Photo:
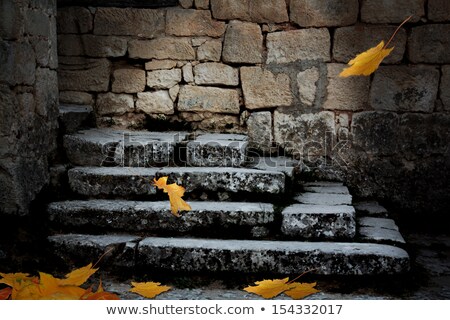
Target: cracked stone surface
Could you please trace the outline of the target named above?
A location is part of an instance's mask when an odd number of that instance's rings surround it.
[[[261,228],[265,225],[273,223],[275,216],[273,205],[264,203],[224,202],[188,201],[193,210],[180,213],[181,217],[176,217],[171,214],[169,201],[157,201],[153,202],[143,201],[109,200],[94,200],[84,201],[78,200],[51,203],[48,208],[49,218],[52,223],[59,226],[82,228],[96,228],[100,230],[118,230],[132,232],[157,232],[184,233],[188,232],[201,233],[208,230],[217,229],[229,229],[233,232],[233,228],[247,227],[248,237],[252,231],[251,227]]]
[[[282,224],[281,229],[282,233],[290,237],[303,238],[325,238],[329,239],[344,238],[354,238],[356,231],[355,212],[353,206],[341,205],[337,205],[333,206],[323,205],[293,204],[282,211]]]
[[[80,167],[69,170],[69,182],[73,191],[86,196],[119,196],[142,195],[151,195],[156,193],[156,189],[151,185],[151,180],[155,177],[169,176],[169,180],[185,187],[187,193],[195,190],[212,191],[246,192],[278,194],[284,192],[285,182],[285,177],[283,173],[276,171],[263,171],[254,169],[214,167],[210,168],[182,167],[152,168],[128,168],[114,167],[110,168],[100,167]]]
[[[301,203],[307,204],[328,205],[352,205],[352,196],[349,194],[339,194],[323,193],[319,193],[305,192],[295,197],[295,200]]]

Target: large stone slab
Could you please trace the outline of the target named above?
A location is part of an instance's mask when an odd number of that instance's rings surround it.
[[[392,219],[381,218],[371,217],[364,217],[359,219],[358,220],[358,236],[363,240],[373,242],[388,243],[405,244],[405,241],[398,229],[398,227]]]
[[[96,113],[99,115],[122,115],[128,112],[134,112],[134,100],[132,94],[118,94],[109,92],[107,93],[98,95],[96,103]]]
[[[450,33],[450,24],[430,24],[412,28],[412,30],[408,40],[408,57],[411,63],[426,63],[437,64],[450,63],[450,37],[448,36]]]
[[[446,0],[428,0],[428,18],[433,21],[438,22],[446,22],[450,21],[450,2]]]
[[[155,89],[169,89],[181,82],[182,76],[181,69],[172,69],[170,70],[159,70],[151,71],[147,72],[147,84],[150,88]]]
[[[321,205],[299,204],[294,204],[282,210],[282,221],[281,230],[284,235],[297,238],[325,238],[329,239],[346,238],[350,239],[354,237],[356,232],[355,209],[351,206],[345,205]]]
[[[194,234],[215,233],[226,230],[234,235],[238,231],[246,230],[248,237],[252,228],[270,225],[275,219],[273,204],[258,203],[226,202],[187,201],[193,210],[181,212],[179,218],[171,214],[169,201],[148,202],[119,200],[90,200],[88,201],[68,201],[51,203],[48,207],[49,219],[56,226],[63,226],[64,228],[91,229],[110,231],[148,232],[174,234],[187,233]]]
[[[254,64],[263,62],[263,37],[260,26],[254,23],[237,21],[231,21],[228,25],[224,38],[222,56],[223,61],[227,63],[249,63]]]
[[[109,168],[99,167],[77,167],[69,171],[69,180],[72,190],[82,195],[95,196],[124,196],[147,195],[155,194],[157,189],[151,184],[154,177],[168,176],[169,180],[185,187],[187,193],[195,190],[210,191],[246,192],[272,194],[283,193],[285,185],[285,177],[283,173],[275,171],[264,171],[253,169],[216,167],[204,168],[188,167],[144,168],[129,168],[113,167]]]
[[[217,134],[213,135],[206,134],[200,136],[196,139],[187,143],[186,151],[187,153],[187,164],[191,166],[210,167],[237,167],[245,165],[247,150],[247,140],[246,136],[240,135]]]
[[[359,11],[359,4],[358,0],[290,0],[290,17],[293,22],[303,27],[322,27],[324,26],[329,27],[350,25],[356,23]]]
[[[280,23],[289,21],[288,13],[286,4],[284,0],[211,0],[211,8],[214,18],[222,20],[239,20],[250,21],[260,23]]]
[[[293,100],[293,95],[290,88],[290,77],[286,74],[275,74],[260,67],[241,67],[241,79],[246,108],[251,109],[257,109],[273,107],[290,106]]]
[[[81,7],[65,7],[63,8],[58,8],[57,17],[57,29],[58,33],[65,34],[71,34],[88,33],[92,31],[93,27],[93,16],[89,9]]]
[[[157,59],[162,60],[166,59],[179,60],[195,60],[195,52],[188,38],[162,37],[151,40],[131,40],[128,45],[129,58],[146,59]]]
[[[114,70],[113,75],[112,87],[112,91],[118,93],[134,93],[143,92],[145,88],[146,82],[146,72],[143,70],[135,68],[123,68]]]
[[[230,66],[224,64],[211,62],[209,63],[202,63],[195,66],[193,70],[194,72],[194,80],[197,85],[212,85],[235,86],[239,86],[239,70]]]
[[[212,87],[205,87],[185,85],[181,87],[179,95],[178,110],[181,111],[195,111],[234,114],[239,114],[240,110],[239,103],[239,95],[237,90],[233,89],[227,89]]]
[[[209,10],[202,10],[174,8],[167,11],[166,22],[166,34],[177,36],[202,36],[219,37],[223,35],[226,27],[224,22],[216,21],[212,19],[211,14]]]
[[[59,57],[58,80],[59,90],[84,91],[104,92],[108,91],[111,68],[111,62],[106,59],[91,59],[80,57]]]
[[[418,22],[425,14],[424,0],[402,0],[390,1],[368,0],[363,0],[361,6],[361,18],[362,22],[378,24],[385,23],[400,23],[408,17],[412,15],[410,22]]]
[[[339,205],[351,205],[352,201],[352,196],[349,194],[324,193],[305,192],[295,197],[295,200],[299,202],[304,204],[321,205],[328,205],[332,206]]]
[[[310,28],[306,29],[269,33],[267,36],[267,63],[277,63],[277,64],[311,60],[326,61],[330,61],[330,46],[331,44],[329,30],[325,28],[316,29],[314,28]]]
[[[174,271],[199,272],[266,272],[280,274],[296,274],[314,269],[318,274],[355,275],[396,274],[409,271],[409,257],[406,251],[396,247],[378,244],[316,242],[274,241],[239,240],[192,239],[186,238],[145,238],[138,245],[138,263],[143,267],[154,269],[162,269]]]
[[[136,36],[146,38],[153,38],[164,34],[165,26],[165,14],[164,10],[135,8],[109,8],[101,7],[96,10],[94,25],[94,34],[99,35],[113,35]]]
[[[358,215],[359,216],[363,216],[380,217],[384,218],[388,216],[388,211],[376,201],[363,201],[359,202],[353,204]]]
[[[169,115],[174,114],[174,103],[172,99],[168,90],[157,90],[159,91],[142,92],[137,94],[136,107],[137,110],[149,115],[160,114],[165,114]]]
[[[440,71],[434,66],[421,66],[383,66],[379,68],[374,77],[370,92],[370,104],[375,110],[398,111],[423,112],[432,113],[438,93]]]

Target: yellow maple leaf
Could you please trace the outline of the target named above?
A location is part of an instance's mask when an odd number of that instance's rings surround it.
[[[189,204],[186,203],[182,198],[186,189],[181,186],[179,186],[175,183],[167,185],[167,181],[168,177],[166,176],[158,179],[158,180],[154,179],[153,181],[155,186],[160,189],[161,189],[166,193],[168,193],[171,209],[172,214],[179,217],[178,212],[183,211],[188,211],[192,210]]]
[[[161,286],[161,283],[151,282],[141,282],[143,283],[135,282],[131,282],[131,283],[133,287],[128,291],[136,293],[146,298],[153,298],[162,293],[167,291],[171,289],[171,287],[167,286]]]
[[[67,274],[65,279],[59,279],[59,285],[63,286],[64,285],[79,286],[86,282],[92,274],[93,275],[97,270],[99,270],[92,267],[92,263],[91,263],[86,266],[78,269],[76,269],[71,272]]]
[[[312,283],[302,283],[294,282],[291,284],[295,286],[294,287],[284,292],[285,294],[294,299],[301,299],[305,298],[305,297],[316,293],[321,291],[314,288],[315,287],[317,283],[316,282]]]
[[[275,297],[284,292],[295,287],[289,283],[289,278],[283,278],[285,279],[264,280],[255,282],[256,286],[249,286],[243,289],[248,292],[256,294],[268,299]]]
[[[384,58],[389,55],[394,48],[385,49],[384,41],[381,41],[377,46],[357,55],[357,56],[348,63],[350,66],[342,71],[339,75],[341,77],[346,77],[354,75],[362,75],[367,76],[373,73],[377,69]]]
[[[11,299],[16,300],[18,295],[23,289],[28,287],[38,285],[39,281],[37,277],[30,277],[29,274],[23,273],[10,273],[8,274],[0,273],[1,277],[0,282],[7,285],[11,287]]]

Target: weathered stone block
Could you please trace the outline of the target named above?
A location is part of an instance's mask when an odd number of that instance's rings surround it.
[[[319,205],[301,204],[294,204],[282,210],[282,221],[281,230],[283,234],[291,237],[306,238],[325,238],[329,239],[346,238],[354,238],[356,231],[355,211],[352,206],[346,205],[331,205],[323,204]]]
[[[327,64],[327,77],[328,81],[327,88],[327,95],[324,103],[323,108],[331,110],[352,110],[354,111],[367,109],[367,105],[369,96],[370,79],[367,77],[353,77],[343,78],[338,76],[345,66],[341,64]]]
[[[361,112],[353,115],[352,125],[353,141],[353,145],[362,148],[366,153],[373,154],[390,155],[398,153],[399,134],[399,117],[396,113],[384,112]]]
[[[268,110],[263,112],[253,112],[250,116],[247,121],[248,134],[249,140],[249,146],[253,148],[264,151],[270,152],[271,150],[273,140],[272,131],[272,114]]]
[[[146,62],[145,65],[145,70],[151,70],[149,71],[156,70],[162,70],[171,69],[177,66],[177,61],[171,60],[151,60],[153,61]]]
[[[200,61],[212,61],[216,62],[220,61],[222,53],[222,41],[220,40],[210,40],[200,45],[197,51],[197,59]]]
[[[209,0],[195,0],[195,5],[197,9],[209,9]]]
[[[169,89],[173,87],[179,83],[182,79],[182,74],[181,69],[173,69],[169,70],[159,70],[147,72],[147,84],[150,88],[159,89]]]
[[[202,63],[195,66],[193,70],[195,75],[194,80],[197,85],[214,85],[239,86],[239,73],[238,69],[232,67],[224,64],[210,62],[212,63]]]
[[[220,138],[219,139],[209,140],[203,140],[199,139],[191,141],[187,144],[187,162],[189,166],[206,167],[239,167],[244,165],[246,158],[247,142],[243,141]]]
[[[286,4],[284,0],[211,0],[211,8],[214,18],[222,20],[239,20],[250,21],[260,23],[280,23],[289,21]]]
[[[30,35],[35,36],[39,36],[48,37],[50,34],[50,20],[48,15],[41,11],[37,10],[28,9],[26,11],[25,28],[25,32]]]
[[[241,76],[242,86],[246,107],[249,109],[258,109],[270,107],[288,106],[292,104],[293,99],[290,87],[290,77],[286,74],[280,74],[276,75],[268,70],[264,70],[260,67],[241,67]]]
[[[328,29],[324,28],[320,29],[311,29],[307,29],[269,33],[267,36],[267,48],[268,50],[267,63],[286,63],[295,62],[301,60],[309,60],[330,61],[330,35]]]
[[[450,33],[450,25],[446,24],[430,24],[412,28],[410,36],[408,40],[408,58],[413,63],[438,63],[436,64],[450,63],[450,37],[448,36]]]
[[[179,2],[181,6],[182,7],[186,9],[191,8],[193,6],[194,0],[179,0]]]
[[[387,26],[357,25],[336,29],[334,34],[333,57],[337,62],[347,63],[356,56],[356,55],[365,51],[369,48],[375,47],[383,38],[385,42],[389,39],[396,29],[398,27],[392,26]],[[390,47],[396,47],[383,61],[384,64],[398,63],[402,61],[405,51],[407,37],[405,29],[401,28],[389,46]]]
[[[364,201],[362,202],[354,203],[354,205],[356,212],[358,216],[363,216],[380,217],[384,218],[388,216],[388,211],[376,201]]]
[[[185,60],[195,60],[195,52],[188,38],[163,38],[165,37],[152,40],[133,40],[129,42],[128,54],[130,58],[153,59],[157,59],[164,60],[162,59]]]
[[[112,36],[81,35],[81,39],[84,49],[85,55],[93,57],[118,57],[125,56],[127,50],[127,46],[128,40],[124,38]]]
[[[186,85],[181,87],[179,95],[178,111],[206,111],[216,113],[220,113],[239,114],[240,109],[239,106],[239,95],[236,89],[226,89],[210,87],[199,87]]]
[[[361,7],[361,18],[362,22],[373,23],[400,23],[408,17],[412,15],[410,22],[417,22],[425,15],[424,0],[402,0],[390,1],[368,0],[363,0]]]
[[[53,117],[57,115],[58,101],[58,94],[56,85],[58,81],[57,74],[55,70],[51,70],[47,68],[37,68],[36,71],[35,98],[35,109],[37,113],[41,116],[45,117],[49,117],[48,120],[51,121]]]
[[[334,112],[325,111],[314,114],[307,114],[291,113],[280,110],[275,110],[274,117],[274,138],[276,143],[284,148],[290,154],[300,155],[305,160],[312,162],[316,161],[316,157],[326,156],[332,148],[333,139],[329,135],[335,132]]]
[[[290,15],[291,21],[303,27],[323,27],[344,26],[356,23],[358,17],[359,7],[358,0],[290,0]]]
[[[12,42],[0,41],[0,65],[2,66],[0,69],[0,81],[13,86],[19,84],[30,85],[34,85],[36,69],[36,59],[33,48],[29,43],[23,42]]]
[[[194,82],[194,77],[192,64],[190,63],[186,63],[182,68],[183,78],[185,82],[190,84]]]
[[[440,98],[444,106],[444,109],[450,111],[450,90],[447,88],[450,88],[450,65],[446,65],[448,66],[442,66],[442,74],[440,86]]]
[[[222,57],[224,62],[235,63],[262,63],[263,43],[263,37],[259,25],[253,23],[236,21],[230,21],[226,30],[223,46]]]
[[[204,36],[219,37],[223,35],[225,31],[225,23],[213,20],[210,11],[206,10],[200,10],[175,8],[167,10],[166,34],[177,36]]]
[[[233,232],[231,228],[238,229],[243,227],[267,225],[274,221],[274,210],[272,204],[260,203],[226,202],[194,201],[189,201],[192,211],[182,212],[180,217],[173,216],[170,211],[170,203],[166,201],[149,202],[117,200],[91,200],[89,201],[68,201],[51,203],[48,208],[49,218],[54,225],[75,228],[93,227],[108,230],[117,230],[133,232],[140,231],[182,233],[193,232],[197,233],[216,232],[220,229],[226,229]],[[247,227],[247,232],[251,231]]]
[[[347,187],[342,185],[338,186],[318,186],[304,185],[302,189],[306,192],[312,193],[339,194],[350,194],[348,189]]]
[[[68,34],[60,34],[62,35],[58,35],[58,55],[63,56],[81,56],[85,55],[85,52],[83,44],[80,35]]]
[[[446,0],[428,0],[428,19],[429,19],[436,22],[443,22],[450,21],[450,2]]]
[[[79,57],[59,57],[59,63],[58,76],[59,90],[84,91],[104,92],[108,90],[110,76],[111,62],[106,59],[91,59]]]
[[[99,35],[115,35],[136,36],[146,38],[154,38],[164,34],[165,26],[165,11],[157,9],[127,8],[98,8],[95,15],[94,28],[94,34]]]
[[[372,84],[370,94],[370,104],[375,110],[429,112],[433,112],[438,90],[440,73],[438,69],[432,66],[381,66],[375,74]]]
[[[295,197],[294,199],[299,202],[304,204],[313,205],[324,205],[328,206],[351,205],[352,203],[352,196],[349,194],[324,193],[323,193],[305,192]],[[352,210],[353,212],[353,207]]]
[[[134,101],[132,95],[124,94],[117,94],[109,92],[105,94],[99,94],[97,98],[96,106],[96,110],[97,114],[102,115],[121,115],[130,112],[134,111]]]
[[[317,92],[317,87],[320,75],[318,67],[313,67],[300,72],[297,75],[297,83],[300,101],[309,107],[312,107],[315,101]]]
[[[58,8],[57,17],[57,27],[58,33],[63,34],[79,34],[88,33],[93,30],[93,18],[91,12],[87,8],[79,7],[64,7],[62,8]]]
[[[85,105],[59,105],[59,116],[60,130],[65,133],[72,133],[77,131],[81,126],[86,125],[89,121],[92,115],[93,109],[91,106]]]
[[[174,114],[174,104],[167,90],[158,90],[160,91],[138,93],[138,98],[136,102],[136,108],[138,111],[142,111],[147,114]]]
[[[146,83],[146,74],[145,70],[138,69],[132,68],[125,69],[118,69],[114,70],[113,74],[112,85],[112,92],[121,93],[135,93],[144,91]]]
[[[374,242],[390,243],[392,242],[400,244],[405,244],[405,241],[399,231],[397,226],[393,220],[384,218],[365,217],[358,219],[358,234],[362,239],[367,241]]]
[[[316,272],[322,274],[356,275],[395,274],[409,271],[409,257],[406,251],[397,247],[379,244],[359,243],[307,242],[287,241],[237,240],[178,238],[146,238],[139,243],[137,258],[141,267],[175,271],[198,272],[258,272],[284,274],[301,273],[316,268]]]
[[[80,105],[93,105],[93,96],[90,94],[85,92],[69,91],[60,91],[59,94],[59,101],[62,103]]]
[[[0,5],[0,38],[7,40],[18,39],[23,33],[23,25],[24,15],[25,11],[22,2],[10,1],[2,1]]]

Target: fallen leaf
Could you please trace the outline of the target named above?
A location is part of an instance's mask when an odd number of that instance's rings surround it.
[[[7,287],[1,290],[0,291],[0,300],[6,300],[10,297],[12,292],[12,288],[11,287]]]
[[[59,280],[59,285],[66,285],[79,286],[86,282],[90,276],[94,274],[98,269],[96,269],[92,268],[92,263],[91,263],[86,266],[75,270],[66,275],[66,279],[63,279]]]
[[[8,274],[0,273],[1,278],[0,283],[6,284],[12,288],[11,297],[12,300],[16,300],[19,293],[26,288],[28,288],[27,291],[31,289],[27,287],[35,287],[39,282],[38,277],[30,277],[29,274],[23,273],[10,273]]]
[[[52,275],[40,272],[39,274],[40,276],[39,290],[41,295],[40,299],[53,300],[57,299],[60,300],[75,300],[79,299],[84,294],[86,290],[79,287],[75,285],[61,285],[63,280],[58,278],[53,277]]]
[[[290,283],[295,286],[294,287],[284,292],[285,294],[294,299],[301,299],[305,298],[305,297],[316,293],[321,291],[314,288],[315,287],[317,283],[316,282],[312,283],[303,283],[293,282],[295,283]]]
[[[348,63],[350,66],[342,71],[339,76],[342,77],[347,77],[355,75],[362,75],[367,76],[373,73],[377,69],[384,58],[389,55],[394,48],[385,49],[384,41],[381,41],[377,46],[357,55],[357,56]]]
[[[146,298],[153,298],[162,293],[167,291],[171,289],[171,287],[167,286],[163,286],[162,287],[160,283],[152,282],[144,282],[146,283],[131,282],[131,283],[133,287],[128,291],[136,293]]]
[[[184,194],[185,190],[182,186],[179,186],[175,183],[167,185],[167,181],[168,177],[162,177],[158,179],[159,180],[154,179],[154,184],[157,188],[161,189],[166,193],[168,193],[171,209],[172,214],[179,217],[178,212],[183,211],[188,211],[192,210],[189,204],[188,204],[181,198]]]
[[[249,286],[243,289],[248,292],[256,294],[268,299],[275,297],[284,292],[294,287],[293,285],[289,283],[289,277],[284,279],[266,280],[255,282],[256,286]]]

